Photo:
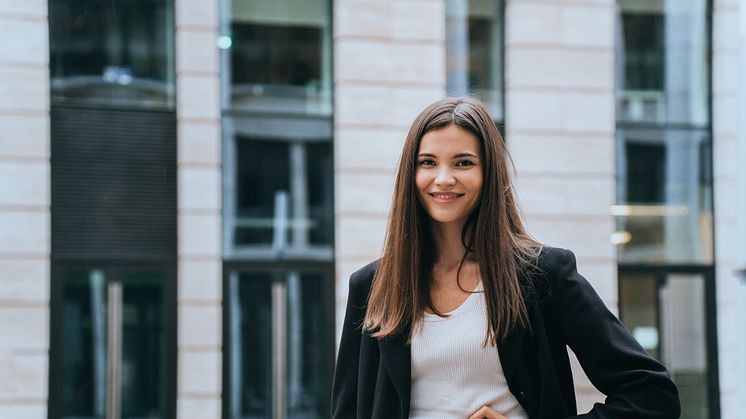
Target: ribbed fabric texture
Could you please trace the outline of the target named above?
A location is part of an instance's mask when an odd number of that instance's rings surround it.
[[[426,313],[422,329],[413,336],[411,351],[411,394],[410,419],[466,419],[481,407],[487,405],[509,419],[527,419],[527,414],[509,390],[501,365],[497,348],[493,346],[482,347],[487,325],[486,306],[481,281],[474,293],[470,295],[465,302],[445,318]]]

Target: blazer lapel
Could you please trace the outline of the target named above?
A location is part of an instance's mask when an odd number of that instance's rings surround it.
[[[523,344],[524,337],[526,332],[525,329],[516,327],[508,335],[504,340],[498,343],[498,349],[501,365],[507,381],[510,382],[513,377],[522,365],[521,349]]]
[[[379,340],[380,354],[384,365],[391,379],[395,390],[398,394],[402,404],[402,410],[405,418],[409,416],[411,383],[411,346],[406,343],[409,332],[408,328],[397,335],[391,337]]]
[[[540,396],[537,387],[539,378],[536,369],[541,367],[541,363],[537,356],[533,332],[526,328],[516,326],[498,346],[499,357],[507,383],[511,391],[524,408],[530,419],[538,417]],[[529,298],[526,302],[531,326],[533,328],[543,329],[538,304],[535,300]]]

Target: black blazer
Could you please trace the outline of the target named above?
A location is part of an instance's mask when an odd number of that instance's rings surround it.
[[[520,273],[532,329],[516,328],[497,348],[508,386],[531,419],[555,419],[577,417],[574,387],[567,346],[573,350],[593,385],[607,396],[604,404],[597,403],[590,412],[582,417],[611,419],[676,418],[680,417],[680,403],[677,389],[665,367],[649,356],[605,305],[585,278],[577,272],[575,257],[572,251],[544,246],[539,257],[538,270]],[[360,418],[407,419],[409,415],[411,378],[410,347],[407,343],[408,329],[395,337],[379,340],[362,331],[361,327],[377,262],[373,262],[353,274],[350,279],[349,294],[333,385],[332,417],[336,419]],[[463,412],[465,417],[472,412]]]

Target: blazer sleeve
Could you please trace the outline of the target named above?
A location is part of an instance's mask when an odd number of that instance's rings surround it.
[[[666,368],[648,354],[607,307],[586,279],[577,272],[575,255],[571,251],[562,249],[555,291],[558,313],[566,341],[577,357],[583,369],[594,386],[607,396],[604,404],[597,403],[590,412],[572,418],[620,419],[625,418],[679,418],[681,409],[678,391]]]
[[[363,336],[362,328],[367,300],[367,288],[357,272],[350,279],[347,304],[332,386],[332,419],[339,419],[356,418],[359,363],[361,340]]]

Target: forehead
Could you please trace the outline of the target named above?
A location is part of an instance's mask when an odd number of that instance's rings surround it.
[[[446,127],[430,131],[423,136],[420,142],[418,153],[439,154],[456,154],[464,152],[469,152],[478,155],[480,154],[479,140],[469,131],[456,125],[450,125]]]

